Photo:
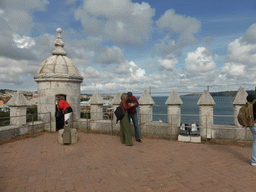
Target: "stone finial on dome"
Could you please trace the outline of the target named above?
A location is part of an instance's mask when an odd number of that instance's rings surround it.
[[[165,104],[168,105],[179,105],[183,104],[183,103],[176,90],[174,89],[173,89]]]
[[[247,98],[248,94],[241,85],[240,87],[234,98],[233,103],[233,105],[242,105],[246,103],[247,102]]]
[[[139,102],[140,105],[151,105],[155,104],[155,103],[150,95],[147,90],[148,89],[144,90],[144,92],[140,98],[138,102]]]
[[[215,103],[215,102],[209,92],[210,91],[205,90],[204,91],[201,96],[198,102],[196,103],[199,105],[214,105]]]
[[[55,31],[58,33],[58,36],[54,44],[56,48],[54,49],[56,50],[52,51],[52,55],[61,55],[65,56],[68,54],[64,51],[63,46],[64,48],[64,41],[63,43],[61,36],[62,30],[63,29],[59,28]]]

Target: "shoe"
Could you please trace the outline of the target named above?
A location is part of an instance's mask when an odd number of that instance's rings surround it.
[[[135,141],[139,142],[143,142],[139,139]]]
[[[252,166],[256,166],[256,163],[251,163]]]

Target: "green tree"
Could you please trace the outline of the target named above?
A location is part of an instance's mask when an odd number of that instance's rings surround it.
[[[10,112],[8,112],[0,111],[0,126],[6,126],[10,125]]]
[[[37,121],[37,116],[38,118],[37,113],[38,115],[37,110],[37,106],[31,106],[33,107],[28,107],[27,110],[27,116],[26,120],[27,118],[27,122],[31,122],[32,120],[33,117],[33,121]]]

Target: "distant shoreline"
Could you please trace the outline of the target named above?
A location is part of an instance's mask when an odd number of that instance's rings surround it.
[[[238,92],[236,91],[222,91],[218,92],[210,92],[210,95],[213,96],[222,96],[231,97],[235,97],[236,93]],[[201,93],[190,93],[192,94],[180,95],[183,96],[199,97],[201,96]],[[0,93],[2,93],[2,94],[6,92],[7,91],[16,92],[17,90],[1,89],[0,88]],[[253,90],[247,90],[246,92],[249,94],[254,93],[256,92]],[[24,91],[27,92],[36,93],[36,91]],[[81,93],[81,95],[85,95],[83,94]],[[154,94],[154,92],[151,93]],[[90,95],[92,94],[87,94]]]
[[[210,92],[210,95],[213,96],[222,96],[231,97],[235,97],[235,96],[237,92],[238,91],[224,91],[220,92]],[[182,95],[185,96],[194,96],[198,97],[199,96],[200,98],[201,94],[199,93],[191,93],[193,94]],[[256,92],[253,90],[247,90],[246,92],[249,94],[254,93]]]

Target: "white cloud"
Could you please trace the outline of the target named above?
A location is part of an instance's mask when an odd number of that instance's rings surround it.
[[[245,65],[232,63],[225,63],[225,65],[221,68],[221,72],[224,73],[226,73],[232,76],[241,76],[239,75],[243,76],[245,73]]]
[[[249,44],[256,44],[256,23],[255,23],[251,25],[244,36],[242,40],[243,41],[247,42]]]
[[[173,52],[178,48],[174,40],[170,39],[170,36],[168,35],[166,36],[162,39],[160,43],[156,43],[153,49],[152,50],[153,57],[155,55],[159,55],[163,58],[164,58],[168,55],[173,53],[171,52]]]
[[[91,67],[87,67],[86,69],[82,70],[81,69],[81,73],[84,78],[100,78],[102,74],[98,71],[95,69]]]
[[[35,42],[33,38],[29,37],[23,35],[21,38],[21,36],[17,34],[13,34],[13,40],[16,44],[18,48],[29,48],[34,46],[35,44]]]
[[[32,15],[33,11],[42,11],[46,10],[45,7],[49,2],[46,0],[26,0],[22,1],[16,0],[1,0],[0,27],[0,56],[11,58],[19,60],[37,60],[39,55],[35,55],[29,48],[34,44],[33,40],[29,37],[32,30],[34,26],[34,21]]]
[[[198,32],[201,26],[201,22],[195,19],[196,18],[187,17],[180,15],[174,13],[176,12],[172,9],[173,10],[167,10],[161,18],[157,21],[156,22],[157,27],[160,29],[167,29],[172,33],[174,32],[179,33],[180,37],[179,36],[178,44],[183,45],[188,43],[192,43],[196,41],[194,35],[194,34]]]
[[[23,1],[17,0],[2,0],[2,2],[1,3],[4,8],[17,9],[22,9],[27,11],[31,10],[44,11],[46,10],[46,5],[50,4],[48,0],[32,0],[34,1],[28,0],[21,0]]]
[[[0,83],[1,87],[10,88],[10,86],[19,86],[19,87],[24,89],[25,90],[34,86],[36,84],[33,80],[33,75],[37,73],[38,67],[38,63],[32,63],[29,61],[24,60],[20,60],[20,61],[8,58],[0,58]]]
[[[158,59],[157,61],[158,65],[160,68],[161,69],[169,70],[173,70],[178,62],[178,60],[174,55],[170,55],[170,56],[163,60],[162,59]]]
[[[113,41],[120,44],[141,46],[144,41],[148,39],[150,35],[153,22],[152,18],[155,14],[155,10],[151,8],[149,4],[144,2],[140,4],[136,3],[132,3],[131,0],[84,0],[83,6],[79,7],[75,12],[75,16],[76,20],[80,20],[84,28],[89,34],[98,35],[103,35],[105,39]]]
[[[196,39],[194,35],[198,32],[201,26],[201,22],[194,18],[188,17],[181,15],[177,14],[176,15],[174,10],[167,10],[156,22],[156,24],[159,30],[163,32],[168,31],[167,35],[162,39],[160,43],[156,43],[153,49],[152,50],[152,54],[153,56],[158,55],[162,57],[164,60],[166,56],[174,53],[180,51],[181,48],[188,45],[196,42]],[[176,41],[176,36],[178,36],[178,38]]]
[[[94,60],[95,63],[108,64],[119,64],[124,62],[123,53],[121,49],[118,47],[115,46],[111,47],[106,47],[100,50],[99,51],[99,56],[95,57]]]
[[[228,51],[229,51],[228,60],[229,61],[236,63],[242,63],[248,66],[254,66],[256,63],[256,44],[247,44],[247,43],[242,41],[243,38],[242,37],[238,39],[229,44]]]
[[[132,61],[128,63],[130,64],[130,66],[129,70],[131,73],[132,78],[137,81],[138,80],[145,78],[146,72],[144,69],[140,68]]]
[[[4,10],[0,8],[0,16],[3,17],[4,17]]]
[[[15,32],[20,34],[21,35],[29,35],[34,25],[33,17],[32,15],[33,11],[45,11],[46,9],[46,5],[50,3],[49,2],[48,0],[32,0],[34,1],[28,0],[21,0],[23,1],[17,0],[3,0],[2,2],[1,0],[1,5],[4,10],[4,14],[5,20],[9,21],[8,22],[7,24],[11,29],[11,31],[15,33]],[[1,29],[6,28],[3,23],[0,22],[0,27]]]
[[[187,57],[185,60],[185,64],[187,69],[191,71],[198,72],[205,72],[213,70],[216,68],[216,65],[213,60],[211,53],[204,47],[198,47],[196,51],[195,52],[191,52],[187,53]]]
[[[256,61],[256,24],[252,24],[249,28],[244,36],[237,39],[229,44],[228,49],[229,53],[227,57],[227,61],[225,62],[231,62],[245,65],[246,69],[244,70],[248,70],[255,69]]]
[[[126,63],[119,65],[115,66],[112,68],[111,69],[113,72],[119,75],[128,75],[129,73],[129,67],[127,63]]]

